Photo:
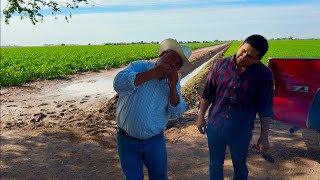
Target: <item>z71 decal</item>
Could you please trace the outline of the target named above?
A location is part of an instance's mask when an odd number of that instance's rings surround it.
[[[292,91],[295,92],[309,92],[309,86],[292,86]]]

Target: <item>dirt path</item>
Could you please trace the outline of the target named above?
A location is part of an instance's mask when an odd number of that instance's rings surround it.
[[[122,68],[105,71],[84,73],[74,75],[51,81],[38,81],[19,87],[1,88],[1,146],[0,179],[122,179],[122,174],[117,154],[115,137],[116,125],[113,114],[116,107],[106,105],[111,104],[114,99],[107,100],[112,96],[106,93],[91,93],[87,94],[65,93],[62,89],[80,81],[91,82],[99,78],[112,77]],[[272,164],[267,162],[254,151],[250,150],[248,162],[250,174],[250,179],[320,179],[320,151],[319,147],[320,137],[314,130],[301,130],[294,134],[289,134],[287,131],[290,127],[274,122],[272,126],[270,141],[272,154],[276,162]],[[167,141],[170,179],[208,179],[208,151],[206,137],[197,132],[195,125],[197,110],[191,109],[184,117],[181,122],[165,132]],[[228,180],[232,177],[232,164],[228,152],[225,163],[225,175]],[[213,49],[206,48],[193,52],[191,59],[195,60],[207,54]],[[257,141],[258,123],[254,133],[254,142]]]
[[[122,175],[116,149],[116,144],[114,135],[89,135],[81,129],[53,128],[39,129],[29,131],[13,130],[2,132],[1,137],[1,179],[121,179]],[[275,122],[272,125],[270,137],[271,149],[272,154],[275,160],[274,164],[269,163],[253,150],[249,151],[248,165],[250,173],[249,174],[250,179],[319,179],[320,175],[320,154],[318,145],[320,136],[313,131],[309,130],[301,130],[292,135],[287,132],[289,127]],[[196,116],[195,111],[186,114],[182,123],[177,126],[172,128],[165,132],[167,142],[170,179],[208,179],[208,151],[206,137],[197,132],[194,121]],[[225,164],[225,175],[226,179],[231,179],[233,171],[229,153],[227,152]],[[255,127],[253,142],[257,141],[259,126]],[[144,175],[148,176],[146,170]]]
[[[248,161],[249,175],[249,179],[294,179],[298,180],[303,179],[320,179],[320,148],[318,145],[320,141],[320,135],[314,131],[305,129],[300,130],[294,134],[290,134],[287,130],[291,127],[277,122],[273,122],[271,126],[270,137],[270,151],[276,163],[270,163],[263,159],[261,155],[257,153],[254,149],[249,149]],[[209,163],[207,141],[206,136],[200,134],[195,126],[196,110],[191,110],[191,112],[186,114],[184,118],[185,123],[179,125],[166,131],[167,142],[169,161],[169,174],[172,179],[208,179],[209,174],[208,165]],[[225,179],[232,179],[233,171],[233,167],[229,151],[227,150],[226,158],[224,167]],[[260,129],[259,122],[257,119],[252,144],[256,142],[260,134]]]

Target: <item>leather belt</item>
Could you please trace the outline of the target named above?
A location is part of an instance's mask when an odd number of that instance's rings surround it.
[[[141,139],[130,136],[127,132],[119,127],[118,128],[118,132],[122,135],[132,139],[142,141],[140,140],[144,140],[146,139]]]
[[[131,139],[137,140],[140,141],[149,140],[157,137],[161,135],[162,134],[164,133],[162,132],[156,135],[146,139],[141,139],[130,136],[126,131],[119,127],[118,128],[118,132],[122,135]]]

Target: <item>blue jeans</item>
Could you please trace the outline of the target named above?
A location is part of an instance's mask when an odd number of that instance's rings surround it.
[[[233,179],[238,180],[244,180],[248,179],[248,170],[246,162],[247,157],[248,149],[252,136],[252,129],[245,132],[240,133],[236,133],[231,130],[219,128],[220,127],[215,127],[212,123],[208,123],[207,130],[208,145],[209,149],[210,163],[209,167],[210,175],[211,180],[224,180],[223,169],[223,163],[224,165],[226,147],[229,146],[232,161],[234,169],[234,174]]]
[[[117,139],[118,151],[121,165],[124,175],[124,180],[141,180],[144,178],[143,165],[147,166],[149,178],[151,180],[168,180],[167,171],[167,156],[165,139],[163,133],[161,133],[149,139],[145,140],[138,140],[124,135],[118,132],[117,135]]]

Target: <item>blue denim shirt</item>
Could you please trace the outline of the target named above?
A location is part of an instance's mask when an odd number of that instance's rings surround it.
[[[136,87],[134,83],[136,76],[139,72],[147,71],[155,67],[155,62],[145,61],[136,61],[129,64],[128,67],[123,70],[116,75],[113,86],[115,90],[119,95],[117,107],[117,125],[124,130],[131,136],[141,139],[146,139],[160,133],[165,129],[167,122],[170,117],[177,118],[182,116],[186,109],[186,105],[181,95],[180,89],[181,89],[179,81],[176,86],[179,97],[179,103],[175,108],[170,104],[169,97],[170,90],[166,79],[158,80],[160,79],[153,79],[143,83]]]

